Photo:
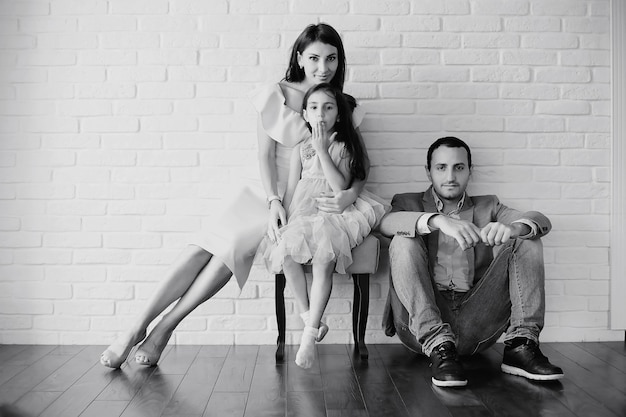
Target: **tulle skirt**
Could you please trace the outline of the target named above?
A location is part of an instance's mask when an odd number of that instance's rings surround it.
[[[308,197],[298,200],[298,188],[294,196],[294,201],[300,201],[297,207],[290,207],[290,217],[287,225],[281,229],[281,239],[274,244],[266,236],[262,242],[259,250],[265,261],[268,271],[275,273],[281,272],[286,258],[290,257],[296,262],[302,264],[308,263],[321,264],[335,262],[335,271],[342,274],[346,273],[346,269],[352,264],[352,249],[361,243],[388,210],[389,206],[373,194],[365,191],[357,198],[356,202],[339,214],[334,214],[318,212],[314,197]]]

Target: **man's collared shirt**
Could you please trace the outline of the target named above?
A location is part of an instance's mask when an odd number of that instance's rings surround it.
[[[470,268],[468,256],[461,248],[455,239],[443,233],[439,233],[438,240],[438,249],[435,264],[433,268],[434,278],[438,290],[452,290],[460,292],[467,292],[473,285],[470,279]],[[459,201],[456,208],[447,214],[443,212],[444,204],[434,190],[431,190],[438,213],[428,213],[424,215],[418,220],[417,227],[417,233],[420,235],[430,234],[434,229],[430,228],[427,223],[431,217],[438,214],[447,216],[456,219],[460,219],[459,214],[464,206],[467,195],[465,192]],[[528,225],[531,229],[530,233],[518,238],[525,239],[533,237],[537,234],[538,226],[532,221],[525,219],[521,219],[512,223],[518,222]]]
[[[455,239],[443,233],[439,233],[438,240],[438,250],[435,264],[433,269],[435,282],[439,290],[452,290],[462,292],[470,291],[471,285],[469,281],[469,261],[467,256]],[[433,195],[438,213],[456,219],[460,219],[459,214],[465,202],[466,197],[466,193],[463,194],[455,209],[448,213],[443,213],[444,204],[434,190],[431,190]]]

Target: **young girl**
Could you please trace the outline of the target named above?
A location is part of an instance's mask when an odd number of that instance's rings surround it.
[[[295,362],[299,367],[310,368],[314,359],[314,346],[318,333],[321,318],[331,294],[333,270],[343,274],[352,262],[351,250],[360,243],[370,233],[372,224],[384,214],[385,208],[382,204],[367,197],[360,197],[340,214],[334,214],[318,211],[316,198],[323,192],[336,192],[349,188],[353,181],[364,180],[366,176],[364,151],[358,134],[353,126],[351,110],[346,98],[338,89],[327,83],[321,83],[310,88],[304,96],[302,114],[312,134],[293,149],[284,204],[287,209],[287,224],[279,230],[277,240],[267,237],[264,241],[261,249],[269,271],[275,273],[284,272],[289,282],[304,280],[303,263],[312,263],[313,280],[311,287],[309,316],[305,318],[305,327]],[[299,305],[300,311],[306,311],[306,306]]]

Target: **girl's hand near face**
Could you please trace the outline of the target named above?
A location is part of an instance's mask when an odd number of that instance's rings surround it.
[[[327,153],[331,142],[337,134],[337,132],[332,133],[329,137],[329,132],[328,132],[324,122],[320,121],[311,125],[312,131],[312,146],[314,150],[318,153]]]

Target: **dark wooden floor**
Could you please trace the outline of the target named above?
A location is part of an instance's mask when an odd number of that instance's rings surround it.
[[[273,346],[188,346],[168,347],[159,367],[147,368],[131,363],[118,370],[107,369],[97,363],[102,346],[36,346],[8,345],[0,346],[0,417],[18,416],[101,417],[134,416],[222,417],[307,416],[359,417],[410,416],[524,416],[626,417],[626,348],[623,342],[595,343],[544,343],[541,348],[549,358],[564,369],[565,377],[561,382],[535,383],[499,372],[503,345],[498,345],[479,356],[464,360],[470,383],[465,389],[440,389],[431,384],[427,358],[413,354],[400,345],[369,345],[370,357],[366,362],[355,358],[349,345],[318,345],[318,361],[312,370],[302,370],[293,363],[296,347],[289,346],[285,363],[276,365]]]

